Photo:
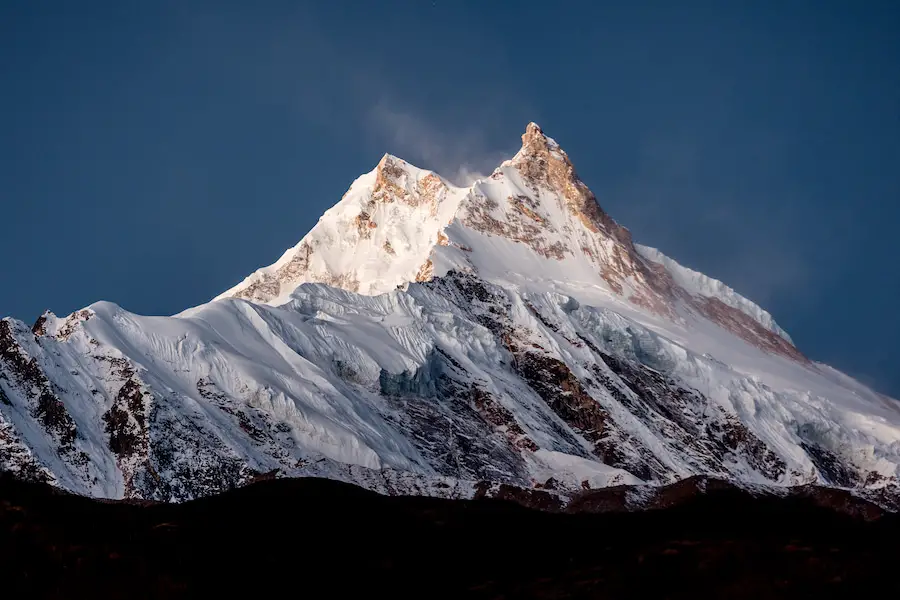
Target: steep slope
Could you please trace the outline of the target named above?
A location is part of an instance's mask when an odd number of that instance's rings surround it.
[[[813,483],[870,490],[896,487],[900,460],[900,405],[803,356],[769,314],[723,284],[681,266],[653,249],[634,245],[628,231],[605,214],[558,144],[530,123],[519,152],[487,178],[463,189],[387,154],[370,174],[362,176],[297,246],[214,301],[169,318],[137,316],[109,303],[98,303],[61,320],[48,312],[31,328],[10,319],[0,322],[0,465],[7,470],[93,496],[184,500],[220,491],[267,474],[322,476],[357,483],[378,491],[466,497],[501,485],[552,490],[564,497],[576,490],[642,482],[660,484],[703,473],[747,484],[780,486]]]
[[[340,202],[324,214],[314,228],[294,247],[288,250],[276,263],[258,270],[236,286],[218,297],[234,297],[274,304],[284,303],[292,291],[302,282],[319,282],[366,294],[377,294],[390,291],[403,283],[427,278],[423,268],[434,245],[445,241],[440,232],[455,213],[466,190],[454,187],[434,173],[417,168],[396,157],[386,154],[373,171],[362,176],[353,183]]]

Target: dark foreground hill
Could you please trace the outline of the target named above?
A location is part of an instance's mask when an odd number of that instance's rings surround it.
[[[860,500],[803,494],[786,497],[755,496],[722,483],[697,494],[697,486],[671,487],[663,508],[643,511],[566,514],[532,510],[497,498],[468,501],[413,497],[387,497],[329,480],[301,479],[266,481],[214,497],[178,505],[101,502],[65,494],[48,487],[0,478],[0,567],[3,598],[177,598],[272,594],[283,598],[400,597],[552,598],[613,597],[697,598],[846,597],[872,593],[877,598],[899,597],[898,548],[900,520]],[[609,506],[600,492],[580,507]]]

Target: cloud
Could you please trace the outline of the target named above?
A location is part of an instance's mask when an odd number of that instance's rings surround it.
[[[515,149],[502,151],[492,147],[484,128],[468,125],[459,127],[448,123],[445,127],[438,127],[415,112],[389,105],[386,100],[382,100],[371,108],[365,119],[365,126],[370,133],[387,146],[386,151],[410,161],[422,167],[433,170],[457,185],[469,185],[477,179],[484,178],[501,162],[514,154]]]
[[[435,49],[434,70],[422,77],[392,54],[390,48],[373,49],[361,44],[336,23],[324,17],[313,7],[293,6],[276,19],[253,16],[252,11],[184,11],[182,36],[190,35],[204,61],[222,80],[231,81],[234,89],[258,106],[271,107],[301,131],[311,131],[349,144],[362,142],[376,154],[387,152],[434,171],[460,186],[490,174],[501,162],[518,151],[518,139],[528,121],[538,118],[518,83],[496,75],[497,64],[502,66],[504,49],[486,40],[484,52],[494,61],[489,68],[482,59],[463,64]],[[459,85],[460,78],[472,77],[478,85]]]
[[[456,184],[467,184],[487,174],[518,149],[518,138],[528,121],[536,117],[515,82],[496,76],[496,64],[490,67],[480,58],[464,64],[435,48],[432,56],[434,68],[424,76],[409,68],[409,61],[398,61],[390,46],[372,49],[369,44],[362,44],[338,22],[322,16],[313,6],[292,6],[276,19],[260,17],[251,11],[185,11],[184,35],[190,35],[199,52],[223,80],[233,81],[233,88],[260,106],[271,107],[301,131],[312,131],[349,144],[364,141],[373,154],[387,152],[434,171]],[[487,40],[484,52],[502,65],[503,49]],[[459,85],[460,78],[471,76],[478,85]]]

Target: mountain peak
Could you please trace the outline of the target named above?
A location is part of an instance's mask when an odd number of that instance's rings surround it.
[[[402,159],[389,153],[385,153],[376,165],[376,173],[389,172],[396,172],[404,170],[404,166],[408,166],[408,163]]]
[[[546,140],[547,138],[542,129],[537,123],[532,121],[527,124],[525,133],[522,135],[523,146],[533,139],[538,138]]]
[[[408,197],[409,164],[401,159],[392,155],[385,153],[377,165],[375,171],[376,177],[373,192],[373,198],[377,196],[381,198]]]
[[[515,156],[503,165],[515,167],[526,182],[536,189],[543,188],[548,189],[562,197],[571,213],[579,218],[589,230],[596,232],[603,231],[625,244],[631,244],[630,234],[603,211],[594,195],[578,176],[572,163],[567,154],[553,138],[548,137],[537,123],[529,122],[522,137],[522,147]]]
[[[558,143],[553,139],[547,136],[539,125],[534,122],[529,122],[526,127],[525,133],[521,137],[522,143],[522,147],[512,160],[513,163],[531,160],[548,158],[548,154],[553,153],[552,158],[560,160],[570,164],[568,157],[560,148]]]
[[[629,231],[609,216],[577,173],[566,152],[533,121],[525,127],[521,149],[488,177],[467,188],[453,186],[434,172],[419,168],[394,155],[384,154],[373,170],[355,180],[339,203],[327,211],[309,233],[274,264],[261,268],[221,296],[275,304],[287,302],[300,283],[322,283],[367,295],[383,294],[409,282],[428,280],[455,270],[478,273],[500,283],[528,271],[529,285],[567,287],[572,280],[604,288],[618,300],[665,319],[679,321],[683,305],[759,347],[805,361],[766,312],[718,282],[702,280],[664,257],[642,255],[634,245]]]

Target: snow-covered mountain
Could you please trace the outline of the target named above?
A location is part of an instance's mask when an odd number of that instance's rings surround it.
[[[633,244],[630,234],[603,211],[558,144],[532,123],[526,129],[521,150],[487,177],[464,189],[389,154],[358,180],[295,247],[214,300],[172,317],[145,317],[101,301],[62,319],[47,312],[31,327],[12,319],[0,320],[0,468],[92,496],[182,500],[221,491],[265,474],[332,477],[384,492],[466,496],[499,484],[561,491],[625,484],[661,484],[699,473],[744,483],[783,486],[813,482],[860,489],[897,487],[900,458],[900,404],[803,355],[767,312],[720,282],[681,266],[655,249]]]

